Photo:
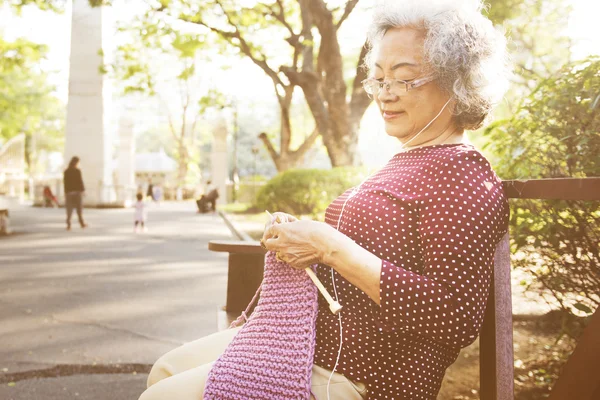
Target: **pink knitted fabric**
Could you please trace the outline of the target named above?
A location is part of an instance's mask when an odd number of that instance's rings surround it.
[[[304,270],[297,270],[282,262],[277,261],[273,252],[268,252],[265,258],[265,267],[260,298],[257,306],[249,319],[213,366],[208,376],[204,393],[204,400],[294,400],[309,399],[316,333],[316,321],[318,310],[317,289]]]

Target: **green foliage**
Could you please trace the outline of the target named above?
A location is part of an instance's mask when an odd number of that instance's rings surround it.
[[[232,106],[231,102],[227,100],[226,96],[221,92],[217,89],[211,88],[207,93],[207,94],[201,97],[198,102],[199,110],[200,113],[204,114],[210,109],[214,108],[218,109],[222,109],[229,106]]]
[[[566,0],[492,0],[489,12],[490,18],[504,29],[508,37],[508,47],[515,74],[513,81],[516,85],[511,92],[510,100],[517,99],[531,91],[539,82],[558,70],[570,60],[571,55],[570,51],[571,43],[564,33],[564,29],[569,22],[570,7]]]
[[[495,123],[484,132],[490,140],[488,147],[498,159],[496,170],[504,179],[530,178],[585,177],[600,176],[600,58],[594,57],[577,64],[567,66],[543,82],[528,96],[524,98],[516,113],[512,118]],[[580,315],[588,314],[600,304],[600,201],[590,202],[521,200],[512,202],[511,229],[513,247],[516,254],[514,266],[531,272],[538,279],[531,286],[567,311]]]
[[[52,93],[54,88],[47,83],[47,75],[39,69],[39,63],[45,56],[47,50],[46,46],[33,43],[23,39],[17,39],[11,43],[0,38],[0,138],[8,139],[20,133],[25,133],[28,141],[34,140],[36,146],[27,146],[26,153],[28,164],[32,167],[32,157],[31,150],[57,150],[62,144],[64,121],[64,105]]]
[[[494,25],[502,25],[506,21],[515,18],[519,14],[520,8],[527,0],[487,0],[487,6],[483,13],[485,15],[491,20]]]
[[[497,170],[506,178],[518,179],[522,177],[535,178],[600,176],[600,164],[598,160],[600,148],[600,60],[597,56],[574,65],[570,64],[545,80],[528,96],[523,99],[515,114],[509,119],[496,122],[486,129],[484,133],[490,139],[489,148],[504,161],[497,166]]]
[[[363,168],[349,167],[340,167],[329,170],[309,169],[291,169],[279,174],[268,182],[260,191],[257,196],[256,205],[257,209],[286,212],[295,215],[315,215],[323,212],[330,203],[347,189],[360,183],[367,175],[367,170]]]
[[[177,54],[176,69],[183,65],[178,78],[185,80],[195,72],[185,60],[199,54],[207,58],[215,54],[226,56],[234,55],[249,59],[272,80],[281,112],[281,142],[292,144],[287,149],[280,149],[281,155],[272,159],[284,161],[274,163],[281,168],[297,163],[307,148],[296,146],[297,141],[292,138],[289,107],[292,100],[293,87],[298,86],[313,93],[334,88],[319,86],[316,70],[321,74],[327,73],[337,79],[336,72],[330,72],[337,67],[331,62],[334,68],[325,68],[328,57],[316,55],[321,51],[321,29],[311,29],[307,20],[309,5],[295,0],[255,1],[250,2],[210,0],[200,2],[188,0],[165,0],[145,3],[139,16],[121,29],[133,39],[127,47],[123,46],[117,51],[116,76],[126,83],[127,91],[152,92],[155,78],[149,66],[156,58],[145,54],[149,50],[158,53],[167,49]],[[332,29],[327,30],[326,35],[337,41],[335,23],[347,17],[354,6],[346,8],[343,0],[329,0],[319,16],[312,19],[331,19]],[[311,98],[313,103],[308,110],[334,109],[332,96],[320,94]],[[201,112],[224,103],[210,94],[199,103]],[[317,113],[316,117],[320,118],[320,129],[329,134],[327,127],[339,124],[326,124],[322,114]],[[352,79],[356,73],[356,67],[358,51],[345,53],[355,53],[353,62],[348,58],[348,71],[354,63]],[[307,28],[303,28],[301,6],[306,8],[304,15]],[[340,140],[340,147],[348,146],[346,141],[335,136],[334,140]],[[347,113],[334,113],[335,118],[344,119]],[[314,136],[305,135],[305,140],[314,142]],[[348,130],[341,124],[341,135],[345,135]],[[352,115],[362,115],[363,110],[359,113],[356,107]],[[208,100],[216,100],[216,104],[206,104]],[[337,102],[345,101],[344,97],[338,97]],[[311,88],[300,84],[306,81]],[[367,96],[358,91],[366,100]],[[324,99],[329,97],[327,106]]]
[[[0,37],[0,79],[6,80],[6,74],[16,71],[18,69],[30,69],[36,66],[39,61],[44,58],[47,51],[47,46],[34,43],[22,38],[18,38],[13,42],[7,42]]]
[[[14,10],[19,14],[24,6],[34,6],[42,10],[58,12],[63,12],[65,6],[67,2],[64,0],[0,0],[0,6],[7,4]]]
[[[67,0],[0,0],[0,7],[6,4],[13,8],[19,14],[24,6],[33,6],[38,8],[43,11],[64,12]],[[112,0],[87,0],[92,7],[96,7],[104,5],[110,5],[112,2]],[[84,1],[82,0],[74,0],[77,1]]]
[[[119,27],[119,34],[123,38],[115,53],[114,63],[104,67],[123,87],[124,94],[135,94],[158,97],[169,124],[160,128],[163,132],[167,130],[171,137],[167,138],[159,132],[146,132],[142,141],[152,142],[150,147],[155,149],[157,142],[164,143],[164,148],[178,160],[177,184],[193,186],[201,177],[199,148],[196,143],[200,117],[211,100],[221,101],[217,92],[211,91],[207,96],[200,98],[201,94],[198,89],[202,72],[199,67],[202,52],[208,45],[202,32],[192,32],[186,29],[175,29],[165,11],[174,3],[170,1],[142,4],[142,14],[132,21]],[[179,3],[179,13],[197,5]],[[176,88],[176,96],[182,101],[174,103],[171,88]]]

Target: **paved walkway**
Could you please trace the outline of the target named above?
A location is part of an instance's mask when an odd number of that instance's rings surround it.
[[[124,400],[136,399],[144,388],[147,368],[162,354],[175,347],[217,330],[225,299],[227,255],[207,251],[208,240],[231,238],[230,233],[218,215],[196,215],[194,203],[167,203],[150,208],[148,233],[133,234],[133,210],[85,210],[85,219],[91,226],[83,231],[76,223],[69,233],[64,228],[64,209],[24,208],[11,211],[11,225],[17,234],[0,239],[0,377],[0,400],[99,399]]]

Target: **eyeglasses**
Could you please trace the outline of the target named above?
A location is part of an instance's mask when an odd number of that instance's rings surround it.
[[[364,89],[371,98],[378,95],[384,86],[389,93],[396,96],[401,96],[414,89],[424,85],[434,80],[435,78],[431,76],[410,80],[409,81],[399,80],[382,81],[372,78],[366,79],[361,82]]]

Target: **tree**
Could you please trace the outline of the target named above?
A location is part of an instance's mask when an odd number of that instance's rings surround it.
[[[266,134],[260,136],[276,166],[281,171],[297,164],[320,134],[333,166],[350,165],[355,162],[358,130],[361,118],[371,101],[362,90],[360,82],[367,76],[362,66],[366,50],[364,45],[358,58],[351,87],[346,83],[340,46],[337,35],[339,29],[356,7],[358,0],[348,0],[343,6],[334,7],[322,0],[279,0],[251,2],[248,6],[229,0],[212,0],[200,3],[186,0],[162,0],[151,5],[138,22],[144,27],[141,38],[147,43],[161,42],[160,38],[172,36],[174,32],[192,31],[196,33],[187,37],[191,40],[211,40],[209,34],[215,35],[213,39],[234,49],[240,55],[248,58],[270,78],[278,101],[281,117],[279,151]],[[300,88],[310,109],[317,129],[294,151],[291,146],[293,132],[290,113],[293,95],[296,88]],[[262,44],[268,36],[269,48]],[[273,42],[272,38],[283,38],[281,42]],[[168,28],[162,21],[170,21]]]
[[[103,67],[104,72],[110,71],[122,83],[124,94],[137,93],[154,96],[159,100],[161,112],[167,117],[167,127],[174,145],[174,152],[178,162],[177,185],[181,186],[185,185],[191,165],[197,163],[198,153],[195,144],[196,137],[195,133],[200,118],[203,99],[200,96],[198,88],[199,84],[199,61],[197,55],[197,50],[202,44],[191,36],[174,32],[171,40],[156,46],[128,42],[120,45],[117,49],[114,63]],[[160,68],[165,64],[174,64],[178,67],[175,73]],[[157,63],[150,63],[149,59],[161,60]],[[178,97],[178,101],[174,101],[173,96]],[[137,33],[142,35],[141,29]]]
[[[485,11],[494,24],[504,29],[509,37],[508,48],[514,68],[513,87],[510,94],[512,101],[527,94],[532,90],[544,79],[571,61],[570,46],[570,40],[562,33],[564,28],[568,23],[570,7],[563,0],[489,0],[490,7]]]
[[[19,14],[23,8],[28,6],[35,7],[43,11],[64,12],[66,6],[68,2],[67,0],[0,0],[0,6],[7,5],[9,6]],[[98,7],[104,5],[110,5],[113,0],[87,0],[91,7]],[[77,1],[86,1],[84,0],[74,0]]]
[[[0,37],[0,137],[8,139],[20,133],[25,133],[29,144],[26,148],[26,159],[30,172],[33,172],[37,150],[55,150],[61,147],[64,128],[64,104],[53,95],[54,88],[47,83],[48,76],[39,67],[39,63],[45,56],[47,50],[46,46],[33,43],[24,39],[17,39],[12,42],[7,42]]]
[[[7,41],[0,35],[0,138],[8,139],[20,133],[25,133],[28,144],[26,148],[26,159],[30,173],[34,173],[36,168],[37,152],[41,150],[55,151],[63,147],[65,119],[65,106],[54,94],[55,88],[48,83],[48,75],[40,67],[41,61],[47,56],[47,46],[29,41],[23,38],[19,38],[11,42]],[[58,12],[64,12],[67,0],[0,0],[0,6],[8,6],[19,15],[25,7],[35,7],[45,11]],[[101,0],[87,0],[91,6],[99,6],[110,2]]]
[[[585,177],[600,177],[600,134],[600,58],[592,57],[582,62],[568,65],[543,81],[521,104],[513,117],[495,123],[484,132],[490,139],[488,148],[501,159],[495,170],[504,178],[515,179],[526,178]],[[514,249],[519,255],[514,261],[515,266],[529,271],[537,278],[532,287],[542,288],[542,295],[549,293],[552,301],[569,313],[590,314],[600,303],[600,207],[599,202],[549,201],[523,200],[512,204],[511,233]]]
[[[48,10],[58,12],[63,12],[66,4],[66,0],[0,0],[0,7],[6,4],[13,8],[15,11],[20,12],[23,7],[28,6],[34,6],[42,10]],[[89,2],[92,3],[92,1]]]

